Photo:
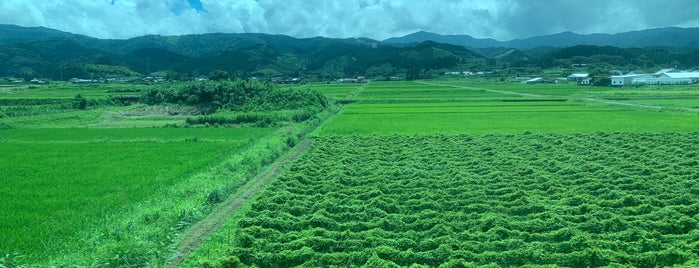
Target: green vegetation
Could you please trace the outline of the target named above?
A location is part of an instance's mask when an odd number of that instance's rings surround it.
[[[206,115],[187,118],[186,123],[190,125],[229,125],[252,124],[259,126],[267,126],[284,122],[301,122],[307,120],[319,112],[327,108],[329,104],[327,98],[322,94],[312,90],[304,89],[278,88],[268,83],[235,80],[231,82],[217,83],[188,83],[179,85],[173,88],[153,88],[145,91],[141,100],[143,103],[152,105],[166,103],[198,107]]]
[[[484,48],[469,42],[452,45],[417,39],[401,44],[365,39],[341,39],[319,38],[297,39],[286,36],[258,34],[214,34],[175,36],[146,36],[124,40],[102,40],[58,32],[47,28],[39,36],[55,36],[49,40],[28,38],[21,33],[32,29],[16,28],[0,39],[0,76],[23,77],[27,82],[34,77],[64,81],[73,78],[93,79],[126,78],[151,76],[171,80],[185,81],[200,77],[208,77],[213,80],[224,80],[230,77],[252,78],[294,77],[309,81],[332,81],[340,78],[364,76],[372,80],[392,80],[396,78],[409,80],[438,78],[446,72],[460,71],[483,72],[479,75],[507,79],[518,76],[538,75],[553,79],[566,76],[575,70],[570,66],[583,64],[591,69],[585,71],[599,77],[592,82],[601,85],[609,82],[605,77],[613,69],[628,71],[641,69],[649,71],[672,66],[683,69],[693,69],[699,66],[699,52],[689,33],[675,33],[688,38],[672,38],[671,42],[695,48],[665,48],[661,47],[627,48],[588,45],[559,48],[554,46],[570,43],[570,37],[557,36],[546,42],[548,47],[537,47],[540,43],[526,45],[511,43],[500,43],[502,47]],[[658,36],[648,32],[648,36],[637,36],[616,44],[625,46],[631,43],[647,44]],[[441,39],[447,44],[456,41]],[[592,43],[610,41],[597,40]],[[665,31],[662,35],[672,35]]]
[[[699,130],[699,117],[658,111],[647,111],[642,109],[575,102],[451,102],[447,103],[360,104],[355,104],[347,107],[319,130],[320,135],[414,134],[455,134],[464,133],[473,134],[506,133],[512,134],[530,131],[536,133],[590,133],[598,131],[612,132],[619,131],[642,132],[687,132]]]
[[[671,134],[596,133],[590,134],[412,136],[329,136],[316,139],[313,148],[257,198],[232,232],[234,237],[227,246],[232,260],[259,267],[288,267],[297,265],[311,267],[344,266],[412,266],[494,265],[503,266],[544,265],[582,267],[616,265],[642,267],[672,266],[677,264],[698,265],[699,225],[698,173],[696,167],[697,133]]]
[[[699,120],[695,101],[699,95],[696,86],[623,88],[581,87],[570,84],[529,85],[484,79],[434,81],[309,84],[287,87],[256,81],[224,80],[218,82],[168,83],[145,85],[44,85],[0,88],[0,169],[8,172],[0,188],[0,236],[0,265],[33,264],[41,266],[165,266],[176,252],[177,236],[204,218],[290,148],[312,133],[315,140],[299,160],[286,165],[283,173],[183,262],[183,266],[228,266],[237,264],[262,267],[313,266],[524,266],[699,266],[696,157]]]
[[[583,46],[521,50],[506,48],[480,48],[476,54],[465,47],[428,42],[397,46],[366,39],[296,38],[257,34],[212,34],[171,37],[149,36],[125,40],[101,40],[43,29],[34,29],[54,38],[33,41],[8,37],[0,41],[0,95],[0,215],[0,267],[32,266],[79,267],[163,267],[184,259],[183,266],[212,267],[347,267],[444,267],[501,266],[620,267],[699,266],[699,166],[696,153],[699,149],[699,88],[693,85],[667,87],[647,86],[629,88],[581,87],[571,83],[524,85],[514,77],[541,76],[553,80],[581,70],[594,76],[594,84],[603,85],[610,69],[648,70],[671,66],[686,69],[699,67],[698,50]],[[236,214],[189,256],[179,237],[201,221],[227,201],[251,200]],[[104,82],[91,84],[33,81],[36,85],[17,82],[12,78],[67,80],[73,77]],[[269,186],[256,177],[263,171],[282,172]],[[347,84],[327,81],[361,76],[372,82]],[[300,154],[273,165],[276,160],[297,143],[292,157]],[[268,81],[299,83],[288,88]],[[181,239],[196,244],[203,238]]]
[[[6,175],[1,178],[0,194],[4,205],[0,207],[1,223],[0,240],[5,241],[0,248],[0,252],[10,252],[20,249],[34,260],[44,260],[63,249],[79,246],[85,237],[74,234],[100,226],[109,225],[105,221],[121,211],[155,194],[159,193],[197,173],[206,171],[207,167],[249,146],[259,138],[269,135],[271,129],[148,129],[24,129],[3,131],[0,141],[0,167]]]
[[[221,83],[144,85],[133,88],[114,87],[110,85],[45,85],[25,87],[7,87],[0,94],[0,126],[6,130],[0,130],[0,168],[8,175],[1,178],[0,200],[4,205],[0,210],[0,247],[1,265],[10,266],[24,264],[65,266],[69,265],[109,267],[165,265],[178,234],[183,232],[192,224],[200,220],[257,173],[320,124],[321,120],[334,112],[324,96],[309,90],[284,89],[272,85],[233,81]],[[206,122],[201,124],[190,122],[206,116],[243,117],[257,112],[267,120],[263,127],[256,121],[216,123]],[[174,98],[155,103],[137,104],[142,96],[154,93]],[[126,102],[114,100],[113,94],[137,95]],[[223,95],[236,102],[220,102]],[[217,89],[218,95],[211,95],[210,89]]]
[[[697,89],[693,87],[619,89],[577,86],[572,84],[527,85],[523,84],[452,80],[448,81],[313,85],[306,86],[336,97],[346,107],[317,130],[313,147],[240,214],[236,215],[216,233],[188,261],[186,265],[220,267],[235,264],[264,267],[389,266],[467,267],[472,266],[566,266],[575,267],[620,266],[647,267],[681,265],[691,267],[699,264],[696,206],[697,173],[695,155],[699,118],[696,111],[684,109],[696,99]],[[636,105],[664,99],[659,107]]]
[[[698,131],[699,121],[695,111],[678,110],[677,107],[696,106],[699,90],[694,87],[659,90],[655,89],[629,90],[577,86],[573,84],[530,85],[506,83],[501,84],[461,81],[448,81],[428,83],[405,82],[393,83],[371,83],[358,90],[353,104],[349,105],[339,114],[317,131],[321,135],[411,134],[515,134],[527,132],[542,133],[591,133],[599,131],[610,132],[622,131],[629,132],[687,132]],[[637,106],[646,103],[662,106],[652,107]]]

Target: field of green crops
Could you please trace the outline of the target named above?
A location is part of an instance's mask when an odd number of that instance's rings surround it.
[[[8,85],[0,86],[0,94],[3,100],[35,100],[58,99],[70,99],[79,94],[89,98],[106,97],[112,95],[119,95],[138,94],[143,89],[147,88],[147,85],[131,84],[94,84],[74,85],[58,83],[56,84],[40,85]]]
[[[355,103],[346,106],[344,110],[317,132],[322,135],[455,134],[493,134],[497,133],[512,134],[528,132],[539,133],[582,133],[627,131],[632,132],[680,132],[699,131],[699,117],[696,112],[688,114],[684,111],[672,110],[678,107],[699,107],[699,90],[691,89],[668,91],[630,89],[626,92],[618,89],[583,87],[572,85],[473,84],[446,82],[442,83],[374,83],[364,86],[359,93]],[[634,100],[625,102],[629,105],[610,105],[604,101],[618,103],[621,96],[635,95]],[[657,101],[658,96],[672,97],[672,100]],[[652,105],[661,107],[651,109],[637,105]],[[585,99],[599,100],[593,102]]]
[[[507,83],[456,81],[427,81],[419,82],[375,82],[357,85],[309,85],[346,103],[341,112],[316,129],[314,146],[250,204],[244,213],[237,215],[205,244],[187,264],[221,266],[240,264],[262,267],[476,267],[539,267],[648,267],[671,266],[695,267],[699,265],[699,166],[697,162],[699,113],[690,108],[699,106],[699,88],[692,86],[665,88],[615,88],[581,87],[571,84],[530,85]]]
[[[312,146],[278,176],[183,262],[183,266],[229,266],[236,263],[259,267],[396,266],[416,267],[521,266],[578,267],[614,266],[618,267],[699,266],[699,110],[699,89],[695,86],[620,88],[580,87],[570,83],[531,85],[488,81],[451,80],[438,81],[308,84],[297,87],[317,90],[337,100],[342,109],[323,124],[320,116],[311,114],[308,121],[279,123],[266,128],[210,123],[184,128],[184,122],[200,115],[194,108],[175,103],[151,106],[116,102],[107,105],[99,101],[117,94],[140,94],[144,86],[80,86],[0,87],[0,203],[0,257],[19,251],[27,264],[97,266],[167,266],[179,235],[211,212],[220,203],[311,130]],[[77,93],[92,100],[88,109],[80,110],[72,106]],[[213,115],[234,118],[240,111],[226,110]]]
[[[317,139],[313,148],[253,202],[251,208],[239,222],[229,251],[243,263],[263,267],[287,267],[299,265],[307,267],[354,266],[383,267],[421,265],[432,267],[463,267],[467,265],[494,265],[498,266],[547,265],[562,267],[595,267],[615,264],[639,267],[671,266],[676,264],[699,265],[699,165],[696,158],[699,145],[698,134],[661,134],[599,133],[589,134],[410,136],[330,136]]]
[[[596,104],[588,104],[570,101],[568,102],[463,102],[429,103],[371,104],[354,104],[347,107],[327,124],[321,127],[319,133],[323,135],[416,134],[491,134],[500,133],[511,134],[528,132],[541,133],[590,133],[600,131],[610,132],[621,131],[644,132],[678,132],[699,131],[699,117],[682,114]]]
[[[316,118],[266,127],[255,127],[251,124],[190,126],[185,124],[185,120],[200,113],[199,107],[174,104],[152,105],[113,101],[112,96],[124,94],[139,94],[149,85],[75,85],[51,84],[38,86],[3,86],[0,90],[0,204],[0,267],[23,264],[42,266],[135,267],[163,265],[168,261],[177,236],[206,215],[282,153],[297,139],[317,125],[320,119]],[[87,99],[88,105],[81,109],[73,106],[78,94]]]
[[[67,246],[81,243],[85,237],[76,234],[103,224],[109,217],[204,170],[251,144],[258,138],[271,133],[271,129],[245,129],[241,128],[211,129],[174,129],[138,128],[133,129],[27,129],[3,130],[0,137],[0,168],[3,174],[0,178],[0,196],[3,204],[0,208],[0,246],[0,252],[11,252],[19,250],[36,260],[44,259]]]

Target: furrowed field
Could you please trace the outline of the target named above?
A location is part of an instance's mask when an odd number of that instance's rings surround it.
[[[526,265],[547,265],[571,267],[593,267],[620,264],[641,267],[671,266],[677,264],[698,265],[699,231],[699,165],[696,157],[699,141],[696,133],[680,134],[597,134],[409,136],[328,136],[317,139],[312,149],[254,201],[250,211],[239,221],[231,251],[244,264],[265,267],[284,267],[300,265],[308,267],[351,266],[385,267],[415,265],[457,267],[468,265],[519,266]]]
[[[189,260],[188,265],[222,266],[239,264],[262,267],[352,267],[463,267],[480,266],[503,267],[647,267],[670,266],[694,267],[699,265],[699,165],[696,156],[699,133],[699,90],[694,86],[662,88],[615,88],[581,87],[571,84],[528,85],[509,83],[452,81],[308,85],[345,103],[343,110],[316,130],[313,147],[254,200],[245,212],[235,216]]]

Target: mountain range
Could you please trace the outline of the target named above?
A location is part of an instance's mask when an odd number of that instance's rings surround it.
[[[443,35],[421,31],[401,37],[396,37],[383,40],[387,43],[398,44],[406,44],[430,41],[476,48],[503,47],[521,49],[531,49],[544,46],[555,47],[567,47],[579,45],[611,46],[624,48],[637,47],[664,47],[687,48],[699,48],[699,28],[686,28],[668,27],[613,34],[579,34],[571,32],[564,32],[556,34],[532,37],[525,39],[516,39],[508,41],[499,41],[488,38],[479,39],[466,35]]]
[[[216,70],[224,70],[238,77],[299,77],[311,80],[326,80],[357,76],[385,79],[396,76],[408,79],[433,77],[447,70],[484,70],[511,67],[528,67],[544,68],[586,59],[597,62],[604,61],[620,64],[619,58],[641,58],[641,61],[628,61],[641,66],[668,64],[693,64],[692,57],[672,54],[658,47],[689,50],[699,48],[699,28],[665,28],[609,35],[605,34],[580,35],[571,32],[509,41],[499,41],[492,39],[478,39],[465,35],[444,35],[422,32],[380,41],[364,38],[341,39],[320,37],[298,38],[282,35],[246,33],[238,34],[217,33],[174,36],[149,35],[128,39],[99,39],[41,27],[24,27],[13,25],[0,25],[0,76],[11,76],[29,79],[36,77],[64,80],[74,77],[83,78],[99,78],[150,75],[161,75],[176,79],[204,76]],[[628,47],[653,47],[636,49]],[[616,49],[607,46],[629,49]]]

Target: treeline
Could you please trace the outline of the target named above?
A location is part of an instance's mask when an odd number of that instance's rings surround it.
[[[693,69],[699,67],[699,50],[687,50],[660,48],[622,48],[607,46],[599,46],[581,45],[560,49],[530,60],[513,62],[513,66],[519,67],[524,66],[535,66],[543,69],[555,67],[569,68],[573,64],[584,64],[600,66],[606,66],[610,68],[617,68],[627,70],[675,67],[683,69]]]

